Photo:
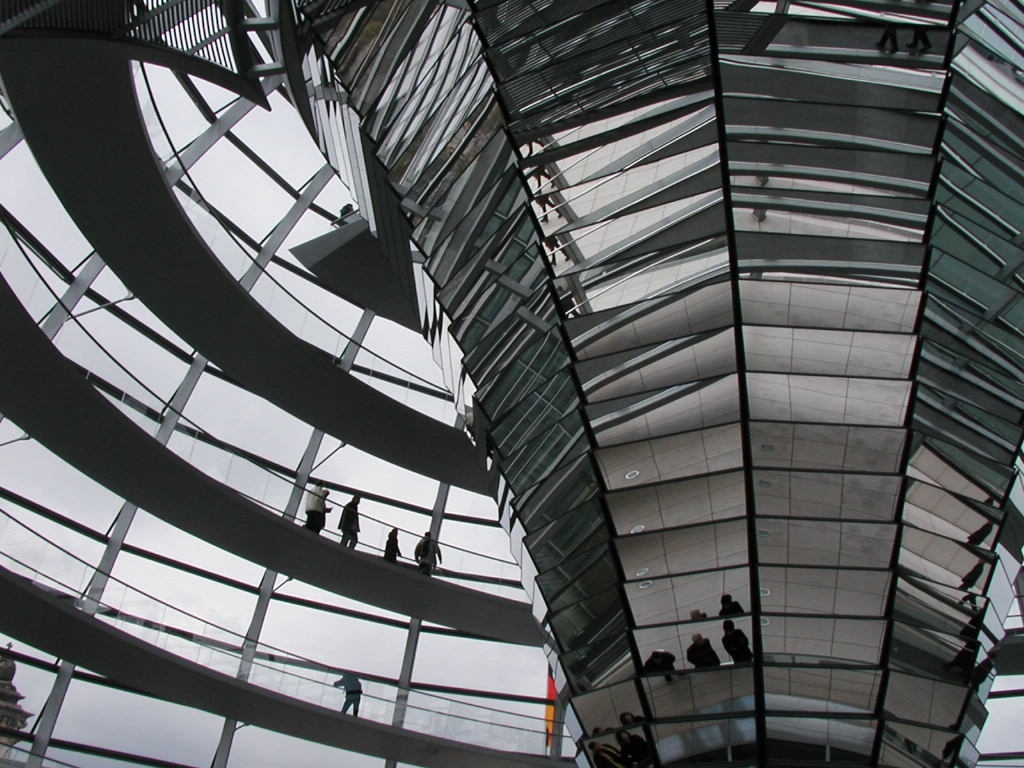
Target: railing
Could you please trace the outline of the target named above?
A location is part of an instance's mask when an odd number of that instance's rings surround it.
[[[404,692],[388,681],[309,659],[263,643],[250,644],[256,650],[251,665],[243,664],[244,636],[162,601],[111,576],[101,601],[82,597],[96,569],[0,509],[0,533],[4,542],[0,565],[28,579],[43,590],[69,600],[76,608],[138,639],[211,670],[242,679],[259,688],[340,712],[345,694],[332,685],[346,670],[354,672],[364,682],[358,717],[391,725],[397,709],[404,709],[404,729],[500,750],[541,755],[546,753],[547,733],[542,705],[525,705],[537,708],[537,716],[467,703],[454,698],[410,690],[407,702],[396,701]],[[248,676],[238,671],[248,665]],[[45,571],[31,563],[44,563]],[[556,734],[561,732],[561,724],[556,724]]]

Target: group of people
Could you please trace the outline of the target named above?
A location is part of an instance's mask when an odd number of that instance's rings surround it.
[[[615,732],[616,744],[593,742],[589,744],[595,768],[642,768],[652,763],[652,750],[647,740],[637,732],[621,730]],[[641,723],[642,719],[628,712],[619,715],[622,726],[628,728]],[[595,737],[607,733],[612,733],[616,729],[608,728],[595,728],[593,733]]]
[[[928,34],[928,28],[920,25],[910,25],[912,32],[912,38],[907,48],[913,51],[922,53],[928,51],[932,46]],[[882,34],[875,46],[881,50],[886,50],[890,53],[895,53],[898,49],[897,24],[888,23],[884,25]]]
[[[743,631],[735,626],[733,620],[725,620],[723,624],[722,646],[733,662],[738,664],[751,662],[753,658],[749,640]],[[700,633],[694,633],[691,638],[691,642],[686,651],[686,659],[695,668],[717,667],[721,665],[721,659],[709,640]],[[645,661],[642,668],[642,673],[665,673],[665,680],[670,681],[675,670],[675,655],[663,649],[656,649]]]
[[[754,660],[748,637],[730,618],[723,622],[722,646],[734,663],[746,663]],[[695,668],[716,667],[723,663],[708,639],[700,633],[694,633],[686,652],[687,661]],[[665,679],[670,681],[675,670],[675,655],[663,649],[656,649],[645,661],[642,668],[643,673],[665,672]],[[721,596],[719,617],[741,614],[745,612],[741,604],[728,593]],[[708,614],[694,608],[690,613],[691,621],[708,620]]]
[[[333,508],[326,505],[330,492],[322,483],[318,483],[307,493],[305,528],[318,535],[325,525],[327,515]],[[356,547],[360,530],[359,505],[362,497],[356,493],[343,508],[338,527],[341,532],[341,546],[352,550]],[[442,560],[439,544],[428,530],[417,544],[413,554],[420,572],[429,575]],[[386,538],[383,559],[388,562],[396,563],[401,554],[398,540],[399,530],[393,527]]]
[[[325,526],[326,520],[326,515],[332,511],[332,507],[327,506],[327,501],[330,491],[322,484],[318,483],[307,495],[305,528],[318,535]],[[359,515],[359,505],[361,498],[357,493],[343,508],[338,527],[341,532],[341,543],[344,548],[354,549],[358,541],[358,535],[360,530]]]

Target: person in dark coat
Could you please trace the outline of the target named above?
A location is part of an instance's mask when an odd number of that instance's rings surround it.
[[[653,651],[643,665],[642,672],[646,673],[657,672],[670,672],[675,670],[675,655],[662,649],[658,649]],[[667,673],[664,678],[669,681],[673,678]]]
[[[646,739],[639,734],[620,731],[616,735],[619,752],[625,763],[633,768],[641,768],[651,762],[651,749]]]
[[[341,538],[341,545],[347,548],[354,549],[356,546],[360,529],[358,506],[361,499],[360,495],[354,495],[352,499],[344,506],[342,512],[338,527],[342,531]]]
[[[721,662],[717,654],[711,645],[709,640],[699,633],[695,633],[692,637],[692,642],[686,652],[687,659],[695,668],[720,666]]]
[[[362,689],[361,683],[358,677],[350,672],[344,672],[341,678],[333,683],[334,687],[344,688],[345,692],[345,698],[341,713],[345,714],[351,707],[353,716],[358,716],[359,704],[361,699]]]
[[[722,645],[726,651],[735,663],[745,663],[753,660],[753,655],[749,646],[749,641],[745,634],[740,629],[736,628],[732,620],[727,620],[723,622],[723,628]]]
[[[392,528],[387,537],[384,550],[383,559],[388,562],[395,563],[401,554],[398,542],[398,528]]]
[[[744,613],[744,609],[738,602],[734,600],[730,594],[723,594],[720,601],[721,607],[719,612],[719,616],[735,615]]]
[[[419,567],[420,572],[430,576],[435,566],[441,562],[441,553],[437,541],[433,539],[431,534],[428,530],[418,543],[414,551],[414,555]]]

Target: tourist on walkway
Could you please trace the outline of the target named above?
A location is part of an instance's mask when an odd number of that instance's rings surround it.
[[[711,645],[709,640],[699,633],[695,633],[692,637],[692,642],[686,652],[687,659],[695,668],[710,667],[718,667],[721,663],[720,659]]]
[[[723,628],[724,632],[722,638],[723,647],[735,663],[745,663],[753,660],[753,655],[750,649],[749,641],[745,634],[739,629],[735,627],[734,622],[730,620],[723,621]]]
[[[438,543],[433,539],[431,533],[427,531],[416,546],[414,553],[420,572],[430,576],[436,565],[440,563],[442,559]]]
[[[362,690],[361,682],[357,676],[350,672],[345,672],[340,679],[334,682],[333,686],[345,689],[345,698],[341,713],[345,714],[351,707],[353,716],[358,716],[359,706],[361,698]]]
[[[358,534],[360,530],[358,506],[361,499],[360,495],[355,495],[343,508],[339,524],[339,528],[342,532],[341,537],[341,545],[346,548],[354,549],[358,540]]]
[[[326,506],[326,501],[330,491],[318,482],[313,489],[307,493],[306,508],[306,521],[304,527],[318,535],[325,525],[326,514],[332,509]]]
[[[720,601],[721,607],[719,612],[719,616],[735,615],[744,613],[744,609],[738,602],[734,600],[730,594],[723,594]]]
[[[398,534],[399,532],[397,528],[392,528],[387,537],[384,549],[383,559],[388,562],[395,563],[401,555],[398,542]]]

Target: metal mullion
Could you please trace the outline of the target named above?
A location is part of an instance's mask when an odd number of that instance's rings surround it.
[[[945,76],[939,102],[940,123],[932,150],[936,160],[927,198],[932,201],[931,210],[922,238],[926,246],[925,259],[918,284],[922,299],[919,303],[914,330],[917,336],[910,373],[911,389],[905,419],[908,437],[904,444],[900,465],[904,475],[897,501],[897,532],[895,537],[891,570],[896,577],[891,584],[885,611],[887,625],[880,656],[883,671],[877,694],[876,712],[879,722],[871,757],[872,762],[878,762],[884,741],[885,702],[891,677],[890,663],[895,625],[895,606],[899,588],[899,578],[902,548],[904,508],[907,502],[907,490],[912,481],[909,476],[912,439],[917,399],[918,373],[924,341],[923,327],[929,294],[928,287],[932,252],[929,244],[938,208],[935,201],[942,165],[940,156],[947,119],[947,108],[952,80],[950,68],[952,38],[944,59]],[[953,0],[950,16],[950,25],[956,17],[961,0]]]
[[[594,481],[596,492],[594,496],[603,514],[605,528],[612,534],[615,528],[606,499],[608,490],[596,458],[597,442],[589,423],[581,411],[580,415],[585,438],[591,447],[585,458]],[[640,657],[635,638],[629,629],[634,628],[629,609],[629,601],[624,588],[624,573],[621,562],[615,555],[613,549],[609,546],[611,561],[619,579],[616,587],[618,595],[618,613],[626,627],[634,668],[639,667]],[[576,354],[565,326],[563,317],[559,316],[555,331],[570,362],[576,361]],[[512,150],[518,160],[517,169],[520,183],[528,199],[532,199],[529,185],[522,171],[522,155],[507,128]],[[557,309],[558,299],[554,286],[555,274],[551,263],[545,258],[540,259],[548,275],[547,288],[549,299]],[[576,390],[577,398],[581,408],[584,401],[583,387],[574,367],[569,365],[568,374]],[[526,210],[539,239],[543,230],[531,205]],[[507,107],[501,97],[499,87],[496,102],[504,115],[507,127],[511,122]],[[648,718],[653,715],[638,684],[637,691],[638,697]],[[471,10],[470,22],[477,37],[483,42],[484,37]],[[485,57],[485,63],[495,83],[500,83],[493,66]],[[655,755],[655,767],[661,764]]]

